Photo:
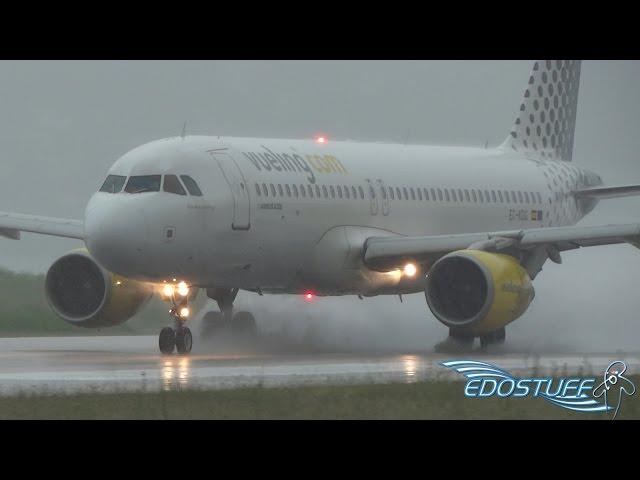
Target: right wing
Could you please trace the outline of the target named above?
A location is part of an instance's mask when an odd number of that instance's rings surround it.
[[[84,240],[84,229],[83,222],[79,220],[64,219],[58,218],[0,212],[0,236],[16,240],[20,239],[20,232],[26,232],[35,233]]]

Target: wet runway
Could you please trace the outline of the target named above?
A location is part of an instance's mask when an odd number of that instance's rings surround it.
[[[432,378],[461,379],[438,364],[443,361],[455,359],[476,359],[496,364],[514,374],[523,375],[534,371],[538,374],[578,374],[599,376],[613,360],[627,361],[629,375],[640,372],[640,354],[619,353],[590,355],[568,354],[546,354],[541,356],[524,353],[444,355],[429,352],[415,353],[304,353],[278,350],[273,348],[241,346],[231,347],[201,346],[188,356],[162,356],[157,351],[157,336],[83,337],[0,338],[0,396],[24,392],[53,392],[141,390],[145,391],[193,388],[211,389],[261,385],[266,386],[384,382],[412,382]]]

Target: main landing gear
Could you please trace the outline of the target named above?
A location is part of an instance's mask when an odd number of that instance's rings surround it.
[[[159,347],[162,354],[169,355],[175,350],[180,354],[187,354],[191,352],[193,343],[192,333],[189,328],[184,325],[190,313],[188,305],[189,289],[182,281],[178,286],[177,290],[172,286],[165,287],[164,295],[171,301],[172,307],[169,311],[174,320],[174,327],[166,327],[162,329],[159,335]]]
[[[206,295],[217,302],[220,312],[208,312],[203,318],[202,326],[204,336],[211,336],[214,334],[230,334],[234,338],[250,339],[255,338],[257,331],[256,323],[252,313],[243,311],[235,312],[233,304],[238,292],[238,288],[209,288]]]
[[[449,337],[435,346],[435,351],[439,353],[470,353],[474,351],[474,344],[476,336],[472,334],[467,334],[450,328]],[[505,327],[486,333],[480,336],[480,351],[485,352],[490,352],[500,348],[505,344],[506,337]]]

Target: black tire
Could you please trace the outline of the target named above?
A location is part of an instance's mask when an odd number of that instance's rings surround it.
[[[257,328],[254,316],[249,312],[238,312],[234,315],[231,327],[234,334],[239,334],[246,337],[251,338],[255,337],[257,334]]]
[[[175,333],[173,329],[169,327],[164,327],[161,331],[159,335],[159,347],[162,354],[168,355],[172,354],[176,346],[176,337]]]
[[[500,329],[496,330],[480,337],[481,348],[485,348],[489,346],[496,345],[501,345],[505,343],[506,337],[506,331],[504,327]]]
[[[187,354],[191,352],[192,348],[193,341],[191,332],[188,327],[184,327],[176,330],[175,340],[177,352],[180,354]]]
[[[223,332],[225,328],[224,318],[221,312],[207,312],[202,319],[200,323],[200,331],[201,335],[205,338],[212,337],[218,333]]]

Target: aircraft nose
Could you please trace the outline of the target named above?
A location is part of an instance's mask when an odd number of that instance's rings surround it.
[[[146,263],[148,232],[147,223],[144,209],[128,199],[118,198],[114,196],[106,200],[102,199],[90,202],[85,215],[85,243],[92,256],[105,268],[111,272],[130,277]]]

